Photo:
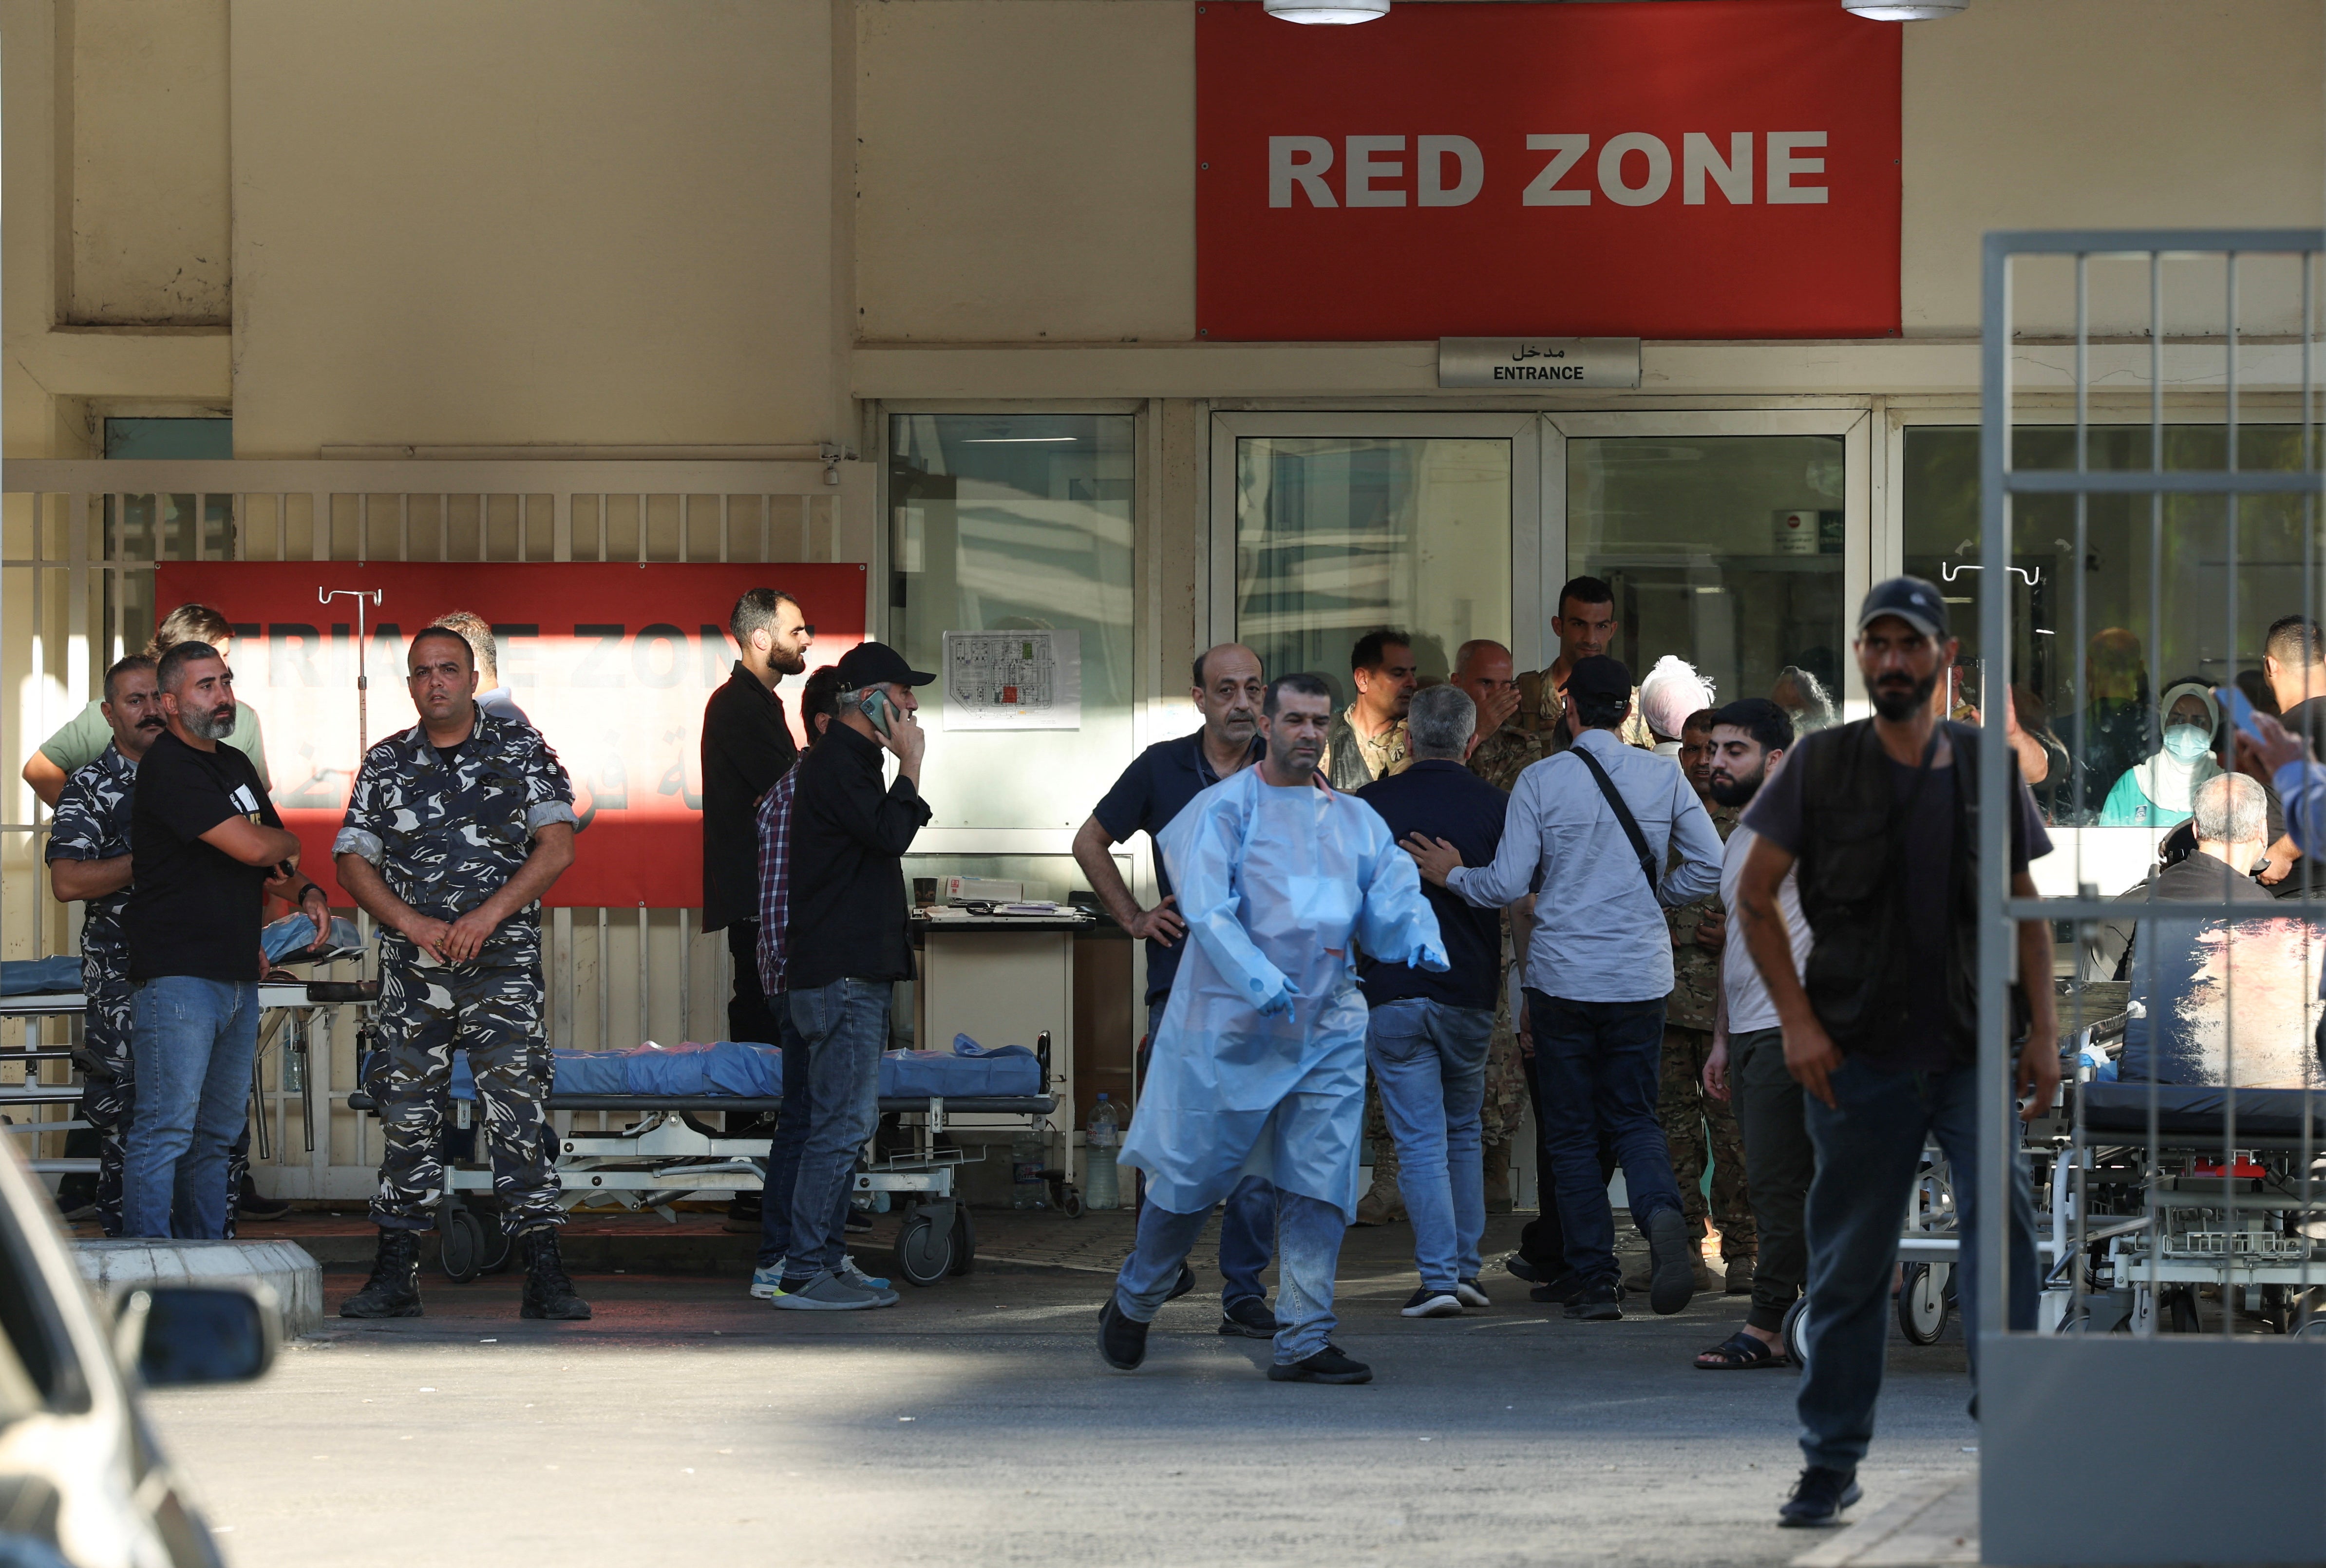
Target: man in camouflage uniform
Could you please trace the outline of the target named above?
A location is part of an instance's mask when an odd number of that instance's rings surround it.
[[[379,1050],[366,1069],[366,1088],[379,1110],[384,1146],[379,1187],[369,1210],[381,1236],[371,1280],[340,1309],[349,1317],[417,1317],[417,1232],[433,1225],[444,1178],[439,1150],[454,1048],[465,1050],[475,1079],[505,1230],[525,1249],[526,1274],[521,1317],[586,1320],[591,1313],[562,1269],[555,1233],[564,1216],[545,1131],[553,1064],[544,1029],[538,900],[572,860],[575,818],[570,778],[536,730],[479,710],[472,652],[457,632],[432,626],[412,638],[407,686],[422,723],[372,747],[364,760],[334,851],[340,883],[381,926]]]
[[[1519,691],[1512,651],[1497,642],[1478,638],[1459,646],[1451,682],[1470,695],[1479,710],[1479,737],[1466,765],[1480,777],[1508,794],[1524,768],[1549,755],[1544,739],[1518,723]],[[1512,1016],[1508,976],[1518,949],[1508,912],[1503,917],[1503,984],[1498,987],[1494,1025],[1489,1050],[1482,1118],[1484,1167],[1489,1212],[1508,1212],[1512,1206],[1510,1175],[1512,1144],[1529,1101],[1527,1070]]]
[[[86,1080],[79,1114],[98,1134],[99,1167],[94,1193],[98,1220],[105,1236],[121,1235],[123,1155],[134,1106],[134,1070],[127,942],[120,922],[132,875],[130,828],[138,758],[166,727],[157,699],[154,659],[134,654],[107,671],[102,711],[115,739],[97,759],[70,775],[56,804],[46,855],[54,895],[61,902],[85,902],[80,953],[86,1005],[83,1044],[76,1055]]]
[[[1559,640],[1560,654],[1549,667],[1518,677],[1517,723],[1524,731],[1540,739],[1549,756],[1568,749],[1571,739],[1564,721],[1566,681],[1575,663],[1585,657],[1607,654],[1618,628],[1612,589],[1605,580],[1590,576],[1577,576],[1562,587],[1551,626]],[[1638,689],[1633,689],[1631,710],[1618,733],[1624,744],[1652,749],[1653,739],[1641,711]]]
[[[1751,1291],[1757,1240],[1747,1193],[1742,1139],[1731,1104],[1705,1094],[1701,1076],[1713,1040],[1725,918],[1718,894],[1666,913],[1674,945],[1675,988],[1667,1002],[1658,1113],[1681,1194],[1689,1235],[1700,1248],[1706,1234],[1707,1203],[1701,1189],[1707,1162],[1712,1166],[1711,1217],[1719,1228],[1727,1292]],[[1684,726],[1679,759],[1724,841],[1733,830],[1742,811],[1718,804],[1707,794],[1712,759],[1710,709],[1690,716]],[[1711,1276],[1698,1257],[1698,1289],[1712,1289]]]
[[[1410,638],[1401,631],[1381,627],[1358,639],[1352,651],[1352,679],[1358,693],[1347,709],[1336,715],[1328,731],[1323,767],[1332,788],[1351,793],[1400,769],[1408,760],[1407,713],[1419,682]]]

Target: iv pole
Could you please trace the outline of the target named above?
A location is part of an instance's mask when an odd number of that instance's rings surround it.
[[[377,607],[382,601],[382,590],[330,590],[318,587],[318,603],[326,606],[336,598],[349,597],[356,602],[356,638],[358,658],[358,766],[368,749],[368,642],[366,627],[366,606]]]

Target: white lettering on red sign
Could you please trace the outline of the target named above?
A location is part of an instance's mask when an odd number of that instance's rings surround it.
[[[1314,208],[1402,208],[1409,204],[1405,136],[1387,135],[1347,135],[1340,150],[1341,191],[1337,199],[1329,177],[1335,169],[1335,147],[1328,137],[1272,135],[1269,139],[1268,191],[1270,208],[1292,208],[1297,189],[1303,204]],[[1596,164],[1596,190],[1609,201],[1625,207],[1652,206],[1670,195],[1673,182],[1673,152],[1662,138],[1644,131],[1615,135],[1600,145]],[[1684,205],[1705,205],[1708,185],[1730,206],[1747,206],[1754,201],[1754,132],[1729,132],[1725,157],[1711,135],[1685,132],[1679,153],[1680,200]],[[1427,208],[1461,207],[1475,199],[1485,188],[1485,157],[1475,140],[1456,135],[1425,135],[1414,139],[1412,205]],[[1827,146],[1827,132],[1766,132],[1762,200],[1771,205],[1827,204],[1830,193],[1823,184],[1805,181],[1826,172],[1823,156],[1800,156],[1802,150]],[[1586,206],[1594,200],[1592,187],[1567,182],[1592,149],[1592,137],[1584,132],[1527,135],[1528,151],[1552,154],[1538,167],[1520,194],[1522,207]]]

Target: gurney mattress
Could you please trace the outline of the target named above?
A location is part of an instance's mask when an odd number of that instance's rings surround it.
[[[2326,1092],[2293,1089],[2226,1088],[2219,1086],[2158,1085],[2136,1082],[2089,1082],[2080,1085],[2085,1126],[2089,1130],[2146,1137],[2151,1093],[2155,1095],[2160,1136],[2220,1139],[2233,1097],[2236,1137],[2297,1139],[2303,1137],[2306,1099],[2312,1136],[2326,1143]]]
[[[781,1052],[773,1045],[736,1041],[671,1048],[647,1046],[623,1052],[556,1051],[553,1092],[561,1099],[576,1096],[701,1099],[721,1098],[775,1099],[783,1096]],[[885,1053],[879,1062],[879,1094],[884,1099],[1031,1097],[1043,1092],[1042,1072],[1036,1053],[1022,1047],[1002,1047],[970,1054],[906,1052]],[[458,1099],[473,1097],[473,1081],[464,1054],[455,1061],[452,1090]]]

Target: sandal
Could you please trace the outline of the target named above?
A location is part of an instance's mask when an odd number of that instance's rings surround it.
[[[1780,1350],[1741,1330],[1723,1343],[1698,1353],[1693,1363],[1698,1370],[1750,1369],[1764,1367],[1782,1367],[1790,1364],[1788,1357]]]

